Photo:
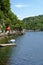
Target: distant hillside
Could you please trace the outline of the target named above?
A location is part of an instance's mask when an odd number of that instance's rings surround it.
[[[26,25],[26,29],[33,30],[39,30],[43,31],[43,15],[39,15],[39,16],[30,17],[26,18],[23,19],[23,21]]]

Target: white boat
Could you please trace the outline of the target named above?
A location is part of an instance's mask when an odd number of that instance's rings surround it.
[[[7,42],[9,43],[15,43],[15,39],[12,39]]]
[[[15,41],[15,39],[10,39],[12,40],[9,40],[7,44],[0,44],[0,47],[9,46],[16,46]]]

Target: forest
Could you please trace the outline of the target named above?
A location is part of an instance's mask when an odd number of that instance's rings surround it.
[[[11,28],[11,30],[15,30],[16,29],[17,31],[20,26],[23,28],[25,27],[25,25],[23,21],[19,20],[17,16],[16,17],[16,13],[15,15],[11,10],[10,5],[11,7],[10,0],[0,0],[0,30],[4,31],[6,27],[6,26],[10,26]]]
[[[39,15],[37,16],[36,16],[25,18],[23,20],[26,25],[26,29],[30,30],[34,30],[35,32],[35,30],[39,31],[43,31],[43,15]]]
[[[14,29],[18,30],[20,26],[21,27],[23,28],[21,29],[33,30],[36,31],[34,30],[43,31],[43,15],[41,15],[30,17],[24,18],[23,20],[19,20],[16,14],[14,14],[11,10],[10,5],[11,7],[10,0],[0,0],[0,30],[4,31],[6,27],[6,26],[10,26],[11,28],[11,30],[16,30]]]

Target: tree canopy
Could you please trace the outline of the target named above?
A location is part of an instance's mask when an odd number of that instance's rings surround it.
[[[5,25],[9,25],[11,28],[12,29],[17,29],[17,26],[19,29],[19,26],[25,27],[24,26],[23,24],[25,23],[18,19],[18,17],[11,11],[10,6],[10,0],[0,0],[0,24],[5,27],[7,26]]]
[[[43,28],[43,15],[39,15],[39,16],[30,17],[26,18],[23,19],[23,21],[26,25],[26,29],[31,30],[41,30],[42,32]]]

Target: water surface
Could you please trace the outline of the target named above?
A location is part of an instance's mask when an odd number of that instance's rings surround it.
[[[11,55],[8,62],[8,65],[43,65],[43,32],[26,32],[24,35],[20,36],[16,39],[16,42],[17,46],[16,47],[12,47]]]

